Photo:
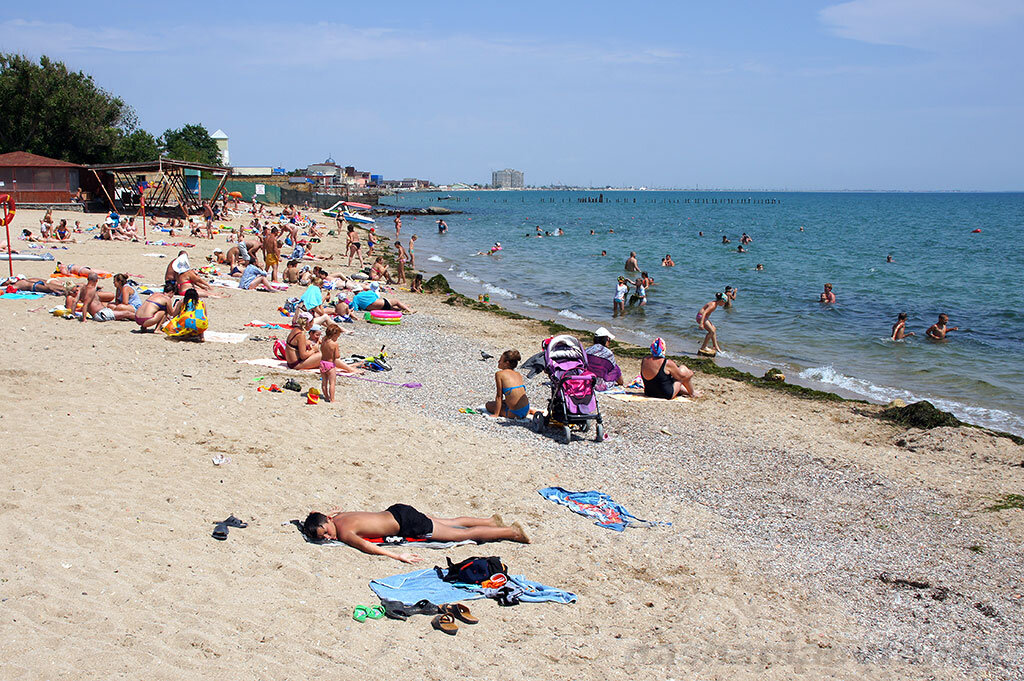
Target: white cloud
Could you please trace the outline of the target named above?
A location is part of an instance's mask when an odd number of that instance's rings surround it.
[[[67,23],[54,23],[13,19],[0,22],[0,50],[32,55],[50,52],[65,53],[92,51],[121,52],[155,52],[161,49],[159,42],[136,31],[102,27],[82,27]]]
[[[819,20],[840,37],[871,43],[930,49],[938,48],[945,44],[961,42],[965,36],[976,34],[980,30],[996,29],[1024,19],[1024,4],[1019,0],[854,0],[827,7],[819,12]]]
[[[305,23],[237,24],[228,29],[219,29],[197,41],[195,27],[165,25],[135,30],[14,19],[0,22],[0,50],[26,53],[30,55],[49,54],[56,57],[117,52],[137,52],[180,51],[187,46],[191,53],[215,52],[248,66],[266,65],[338,68],[339,63],[403,61],[411,68],[448,67],[480,63],[489,60],[532,60],[556,62],[655,65],[679,62],[685,55],[673,49],[656,46],[637,48],[621,45],[543,42],[501,37],[356,27],[332,22]]]

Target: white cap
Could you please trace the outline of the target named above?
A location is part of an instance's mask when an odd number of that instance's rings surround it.
[[[223,252],[222,249],[218,248],[214,248],[216,249],[213,249],[213,253],[221,253]]]
[[[323,330],[322,329],[321,325],[317,324],[313,324],[310,328],[310,332],[320,332]]]
[[[594,337],[606,337],[610,340],[614,340],[615,336],[605,327],[599,327],[594,333]]]
[[[179,274],[186,272],[190,269],[187,253],[182,255],[178,256],[172,264],[173,271]]]

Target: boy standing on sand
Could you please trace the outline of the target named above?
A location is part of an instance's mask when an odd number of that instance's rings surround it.
[[[481,542],[507,540],[522,543],[531,543],[522,526],[518,522],[509,527],[504,526],[499,516],[488,518],[459,517],[445,519],[428,516],[410,506],[403,504],[395,504],[381,512],[333,512],[328,515],[312,511],[303,522],[303,530],[307,537],[313,540],[335,540],[343,542],[367,554],[384,556],[408,563],[414,563],[423,560],[417,554],[392,552],[366,540],[366,538],[383,538],[397,536],[405,538],[420,538],[438,541],[460,541],[469,540]]]
[[[945,340],[946,336],[949,331],[958,331],[960,327],[947,328],[948,320],[948,316],[944,313],[939,315],[937,323],[932,325],[926,332],[926,335],[933,340]]]

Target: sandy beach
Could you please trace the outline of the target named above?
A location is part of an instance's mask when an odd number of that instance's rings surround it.
[[[395,679],[495,678],[510,679],[1018,679],[1024,677],[1024,509],[989,510],[1024,490],[1024,447],[974,427],[906,431],[877,417],[881,407],[857,402],[822,402],[698,373],[703,398],[669,403],[601,401],[608,440],[579,439],[566,446],[517,422],[458,412],[493,397],[495,357],[512,347],[529,357],[549,334],[539,322],[508,319],[444,303],[444,296],[411,294],[399,288],[390,294],[418,310],[397,327],[356,322],[339,342],[342,353],[373,354],[386,344],[395,371],[367,377],[423,384],[418,390],[339,377],[336,403],[309,405],[297,394],[257,392],[257,387],[296,376],[304,389],[321,383],[318,377],[238,363],[271,356],[270,340],[195,344],[130,333],[135,323],[70,322],[47,313],[60,299],[0,300],[0,338],[6,350],[0,375],[3,495],[0,506],[0,650],[7,678],[341,678],[385,669]],[[441,516],[500,514],[527,526],[533,544],[500,543],[421,551],[425,568],[476,555],[501,557],[513,573],[577,594],[575,604],[468,602],[481,622],[449,637],[431,629],[429,618],[355,622],[352,607],[377,603],[368,581],[418,568],[337,546],[307,544],[291,522],[316,509],[380,510],[400,501]],[[90,238],[53,252],[57,260],[128,273],[139,282],[159,286],[169,259],[179,248]],[[239,291],[208,303],[212,330],[265,337],[278,332],[244,327],[249,320],[283,321],[276,308],[302,288],[283,293]],[[540,497],[538,488],[604,491],[640,518],[672,524],[613,532]],[[226,241],[161,236],[189,243],[194,265]],[[230,513],[250,523],[219,543],[209,533]],[[37,230],[42,211],[19,210],[10,231]],[[543,408],[550,390],[539,376],[526,383],[532,404]],[[15,273],[46,277],[54,263],[14,262]],[[339,268],[342,237],[329,237],[317,251],[336,253],[331,272]],[[95,224],[99,216],[55,212],[55,217]],[[639,361],[621,359],[624,375],[637,376]]]

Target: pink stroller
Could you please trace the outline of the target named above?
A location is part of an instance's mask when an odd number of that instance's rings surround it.
[[[581,344],[575,337],[568,335],[559,335],[549,339],[545,347],[544,354],[545,371],[551,379],[551,395],[545,415],[536,412],[534,416],[534,428],[539,433],[546,427],[562,428],[564,443],[571,443],[573,429],[583,433],[588,432],[592,421],[596,421],[596,442],[604,442],[604,430],[595,391],[597,376],[588,369],[587,356]]]

